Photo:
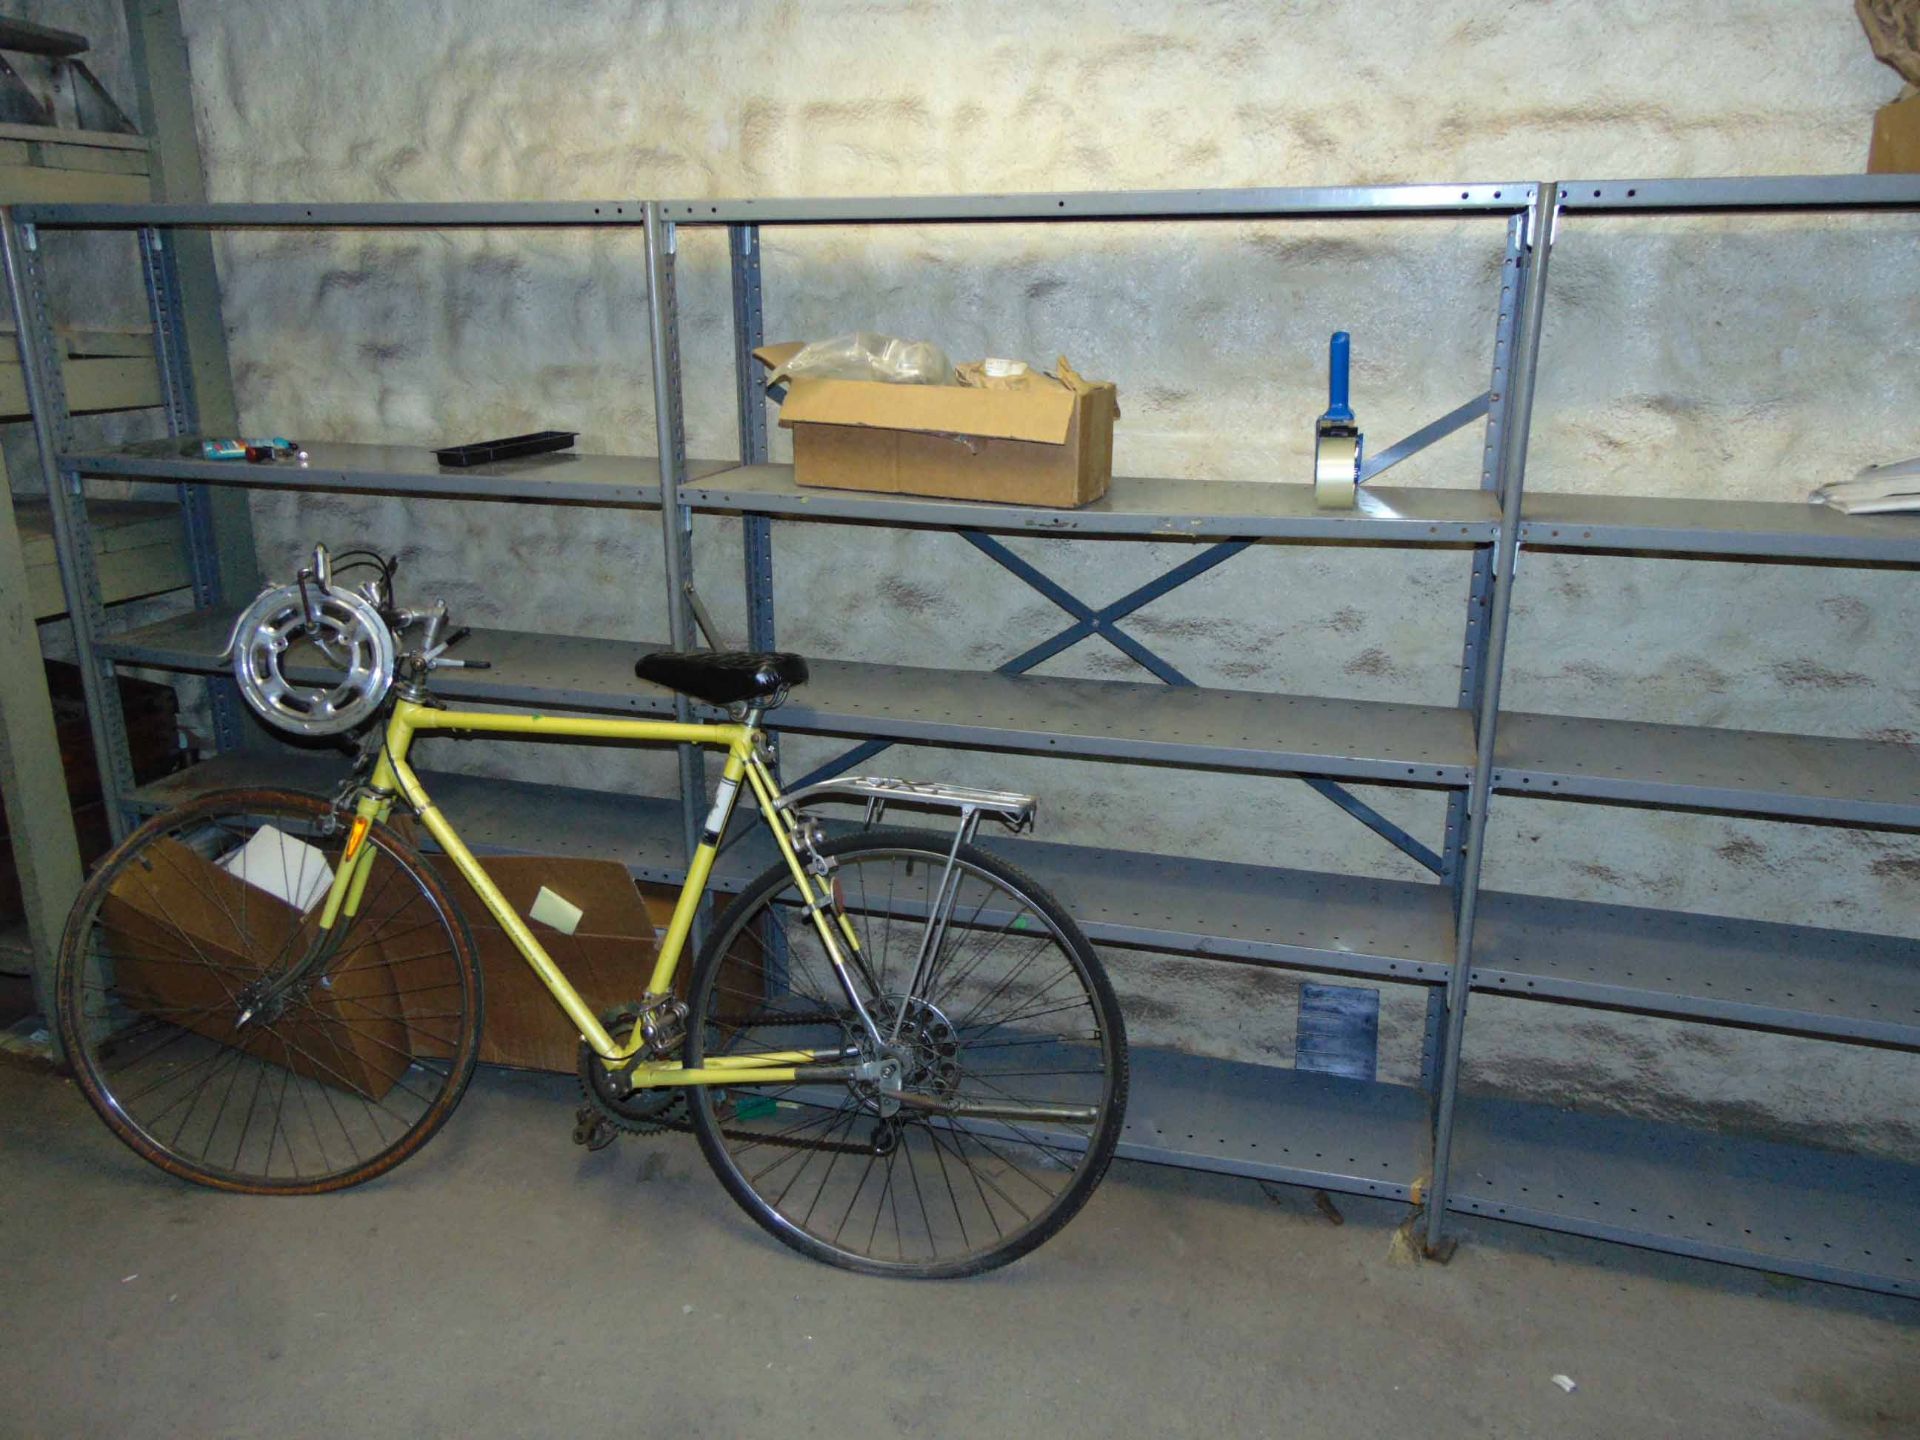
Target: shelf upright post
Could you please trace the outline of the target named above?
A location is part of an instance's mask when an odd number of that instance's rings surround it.
[[[1480,487],[1497,495],[1505,494],[1505,438],[1510,426],[1513,347],[1519,319],[1526,213],[1517,213],[1509,220],[1499,282],[1496,327]],[[1471,570],[1458,699],[1460,708],[1478,711],[1486,670],[1487,616],[1492,586],[1494,545],[1476,545]],[[1456,923],[1461,910],[1463,845],[1468,813],[1467,792],[1457,788],[1449,793],[1442,856],[1442,880],[1449,886]],[[1446,992],[1436,986],[1430,990],[1422,1059],[1422,1086],[1433,1096],[1439,1090],[1446,1010]]]
[[[769,458],[766,400],[752,352],[764,343],[759,226],[750,224],[734,224],[727,226],[732,286],[735,375],[741,464],[764,464]],[[775,630],[770,517],[750,514],[742,516],[749,649],[770,650],[775,644]]]
[[[183,322],[184,311],[180,273],[172,234],[156,226],[141,226],[137,234],[153,329],[156,361],[169,434],[176,437],[194,434],[199,429],[197,397]],[[211,487],[183,481],[178,488],[187,537],[195,607],[212,610],[227,602]],[[217,752],[241,748],[247,733],[238,689],[229,677],[211,677],[207,685]]]
[[[691,509],[681,500],[680,489],[686,478],[686,457],[678,335],[675,273],[676,231],[656,201],[647,201],[644,210],[648,260],[650,339],[654,390],[668,617],[672,645],[677,651],[693,649],[693,621],[687,588],[692,578]],[[698,844],[705,795],[703,757],[693,745],[678,747],[685,855],[689,863]],[[691,708],[686,696],[675,694],[675,714],[682,722],[691,719]]]
[[[187,48],[177,0],[123,0],[140,132],[148,137],[154,194],[172,204],[200,204],[206,200],[206,183],[196,132]],[[239,424],[220,306],[220,293],[211,233],[197,228],[175,228],[164,231],[175,355],[190,382],[191,424],[222,435],[238,432]],[[198,503],[226,597],[251,596],[260,579],[248,498],[239,488],[212,487]],[[221,725],[220,699],[215,699],[216,731]],[[151,253],[142,236],[143,265]],[[156,320],[156,346],[163,343]],[[201,558],[195,553],[196,577]]]
[[[1475,707],[1476,757],[1467,795],[1466,833],[1455,883],[1458,902],[1455,963],[1446,988],[1446,1024],[1439,1079],[1431,1181],[1426,1197],[1426,1247],[1433,1251],[1442,1240],[1461,1051],[1470,985],[1473,933],[1490,800],[1503,665],[1518,548],[1521,502],[1551,248],[1558,209],[1558,186],[1542,182],[1526,217],[1524,283],[1507,393],[1510,397],[1500,455],[1501,524],[1493,546],[1493,586],[1480,662],[1478,702]]]
[[[61,458],[72,444],[72,423],[39,253],[39,237],[34,227],[17,223],[10,208],[0,211],[0,243],[40,465],[50,507],[56,549],[111,835],[117,842],[129,828],[126,806],[134,785],[129,745],[111,662],[100,660],[97,647],[105,629],[106,618],[81,475],[76,471],[62,471]]]

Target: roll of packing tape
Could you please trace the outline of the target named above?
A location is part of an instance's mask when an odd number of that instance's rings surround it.
[[[1314,485],[1316,505],[1322,508],[1355,508],[1359,441],[1355,435],[1323,435],[1316,440]]]

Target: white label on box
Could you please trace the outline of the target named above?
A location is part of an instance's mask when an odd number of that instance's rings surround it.
[[[583,917],[583,910],[543,885],[537,894],[529,912],[529,918],[544,924],[565,935],[574,935]]]

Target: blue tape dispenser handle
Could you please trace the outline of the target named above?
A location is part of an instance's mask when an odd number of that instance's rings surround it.
[[[1329,406],[1322,419],[1335,422],[1352,423],[1355,417],[1350,405],[1349,375],[1350,363],[1350,334],[1341,330],[1331,336],[1329,351]]]

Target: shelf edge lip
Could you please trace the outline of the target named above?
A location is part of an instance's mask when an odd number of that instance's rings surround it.
[[[765,718],[768,728],[933,744],[951,743],[1032,753],[1180,763],[1238,773],[1263,773],[1373,779],[1415,787],[1459,788],[1471,783],[1472,757],[1441,764],[1368,759],[1281,750],[1250,750],[1238,747],[1183,746],[1174,742],[1079,735],[1064,737],[1054,732],[929,721],[887,720],[829,712],[816,714],[799,724],[783,721],[777,712]],[[1023,743],[1008,746],[1009,737]]]
[[[1360,186],[1171,189],[1138,191],[1043,192],[871,197],[705,198],[660,200],[662,217],[678,225],[761,224],[1047,222],[1084,220],[1254,218],[1320,214],[1338,216],[1411,216],[1453,213],[1511,215],[1528,209],[1542,181],[1520,181]]]
[[[1502,793],[1550,798],[1610,800],[1650,809],[1694,810],[1835,823],[1863,828],[1906,829],[1920,827],[1920,805],[1848,799],[1842,801],[1649,780],[1572,776],[1546,769],[1502,765],[1494,768],[1491,788]]]
[[[631,485],[590,484],[561,477],[506,477],[471,474],[457,470],[434,472],[364,471],[321,466],[286,468],[274,465],[131,456],[114,452],[75,452],[62,452],[55,460],[60,469],[92,476],[123,477],[299,491],[409,494],[432,498],[480,500],[506,498],[584,502],[607,508],[659,508],[662,494],[659,482],[636,479]],[[595,456],[632,463],[640,471],[659,469],[653,457]]]
[[[1908,1296],[1920,1291],[1920,1283],[1896,1275],[1865,1271],[1697,1240],[1690,1237],[1651,1229],[1637,1229],[1579,1218],[1575,1214],[1465,1194],[1457,1185],[1447,1195],[1446,1208],[1451,1213],[1473,1215],[1671,1253],[1773,1273],[1785,1273],[1826,1283]]]
[[[1337,513],[1293,519],[1229,514],[1149,514],[1118,516],[1102,512],[822,489],[795,496],[770,496],[762,492],[737,490],[705,480],[681,485],[682,501],[699,511],[836,520],[880,520],[916,528],[1006,530],[1085,535],[1128,536],[1148,540],[1282,538],[1423,546],[1452,546],[1491,543],[1499,528],[1498,518],[1435,521],[1408,517],[1349,516]]]
[[[673,713],[672,694],[635,690],[631,692],[571,691],[489,680],[487,671],[457,672],[444,673],[435,686],[435,695],[445,699],[524,708],[557,708],[603,713],[664,716]],[[116,662],[203,675],[218,675],[230,668],[225,660],[201,650],[189,650],[162,645],[133,643],[130,636],[105,637],[96,647],[101,655]],[[303,672],[296,666],[291,673],[296,679]]]
[[[1607,1010],[1649,1014],[1724,1024],[1835,1041],[1871,1044],[1903,1049],[1920,1049],[1920,1023],[1905,1023],[1792,1008],[1775,1004],[1726,1002],[1713,997],[1635,986],[1571,980],[1492,965],[1476,965],[1470,973],[1470,983],[1475,992],[1546,1001],[1574,1001]],[[1509,977],[1517,983],[1500,983],[1499,977]]]
[[[182,226],[200,228],[297,227],[314,228],[593,226],[642,225],[647,200],[616,198],[604,200],[469,202],[465,201],[381,202],[33,203],[13,207],[19,221],[55,228],[123,228],[145,226]]]
[[[1089,939],[1101,944],[1260,967],[1292,968],[1415,985],[1443,984],[1451,977],[1451,963],[1438,957],[1426,960],[1387,956],[1369,951],[1338,950],[1324,945],[1269,943],[1100,921],[1079,913],[1074,916]],[[1174,936],[1183,940],[1176,948],[1167,942]]]
[[[1165,1164],[1248,1178],[1409,1202],[1414,1182],[1364,1179],[1344,1171],[1252,1160],[1235,1155],[1221,1155],[1171,1144],[1129,1139],[1124,1130],[1114,1153],[1119,1158],[1147,1164]]]
[[[1920,533],[1912,539],[1803,535],[1775,532],[1781,538],[1770,540],[1761,533],[1681,527],[1658,527],[1529,519],[1523,516],[1519,529],[1519,542],[1531,548],[1583,551],[1631,551],[1683,556],[1739,556],[1762,561],[1811,559],[1920,566]]]
[[[1900,174],[1864,175],[1817,175],[1595,180],[1558,181],[1556,200],[1563,210],[1584,212],[1768,210],[1823,210],[1920,207],[1920,176]]]

